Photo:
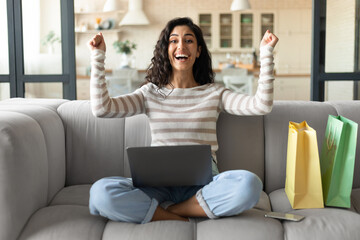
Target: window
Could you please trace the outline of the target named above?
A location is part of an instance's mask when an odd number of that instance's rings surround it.
[[[340,1],[332,0],[322,0],[318,1],[314,1],[313,16],[313,33],[312,72],[311,76],[312,80],[312,85],[311,100],[346,100],[359,99],[358,88],[358,81],[360,80],[359,67],[359,0],[351,0],[344,4]]]
[[[75,72],[75,46],[73,4],[73,0],[53,0],[49,1],[37,0],[0,0],[0,17],[1,21],[0,25],[0,29],[7,33],[8,41],[2,45],[8,47],[6,52],[0,54],[0,60],[5,59],[7,54],[8,61],[7,66],[0,66],[0,82],[8,83],[9,87],[3,84],[0,85],[0,93],[4,93],[7,88],[10,92],[10,97],[30,97],[54,96],[57,98],[76,99]],[[53,83],[50,88],[47,88],[43,91],[51,91],[44,94],[39,92],[38,86],[45,86],[45,82]],[[3,15],[8,21],[3,20]],[[0,41],[6,41],[2,38]],[[34,83],[42,83],[39,85]],[[54,90],[54,94],[50,93]]]

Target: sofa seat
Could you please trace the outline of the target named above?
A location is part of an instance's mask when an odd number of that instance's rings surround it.
[[[146,239],[169,240],[167,239],[182,240],[195,239],[194,234],[196,233],[196,229],[194,223],[178,221],[159,221],[141,225],[132,223],[124,223],[109,221],[104,230],[103,236],[102,240],[121,239],[133,240],[142,239]]]
[[[236,240],[241,239],[284,239],[283,227],[280,221],[273,219],[264,217],[264,211],[260,210],[254,208],[244,212],[237,216],[204,221],[197,224],[197,238],[193,239],[208,239],[206,240],[232,239]]]
[[[63,188],[54,198],[51,202],[50,205],[79,205],[88,207],[89,203],[89,193],[91,186],[91,184],[85,184],[81,185],[76,185]]]
[[[292,209],[291,205],[286,195],[284,188],[273,191],[269,196],[273,211],[291,213],[306,216],[306,218],[300,222],[295,222],[283,221],[285,239],[350,239],[360,239],[359,224],[360,220],[360,216],[353,205],[348,209],[330,207],[326,207],[322,209],[302,209],[296,210]],[[352,202],[359,202],[360,191],[354,188],[352,196]]]
[[[50,206],[42,208],[33,214],[22,233],[19,240],[46,240],[50,239],[83,240],[98,240],[102,238],[103,230],[107,221],[105,218],[90,215],[88,208],[89,207],[77,205],[58,205],[54,206]]]
[[[153,222],[143,225],[128,223],[122,223],[109,221],[104,231],[103,240],[114,239],[120,235],[125,237],[123,239],[133,240],[138,239],[157,239],[162,240],[175,239],[173,240],[182,239],[186,240],[191,239],[205,240],[232,239],[258,239],[263,239],[264,234],[269,239],[283,239],[283,228],[281,223],[278,220],[263,218],[264,212],[256,209],[251,209],[237,216],[218,219],[213,220],[197,219],[193,222],[188,223],[176,221],[163,221]]]
[[[158,239],[212,239],[216,240],[220,238],[231,239],[239,239],[239,235],[247,239],[260,239],[265,235],[269,239],[360,239],[360,233],[357,229],[360,221],[360,216],[353,207],[347,211],[335,208],[313,209],[293,210],[287,198],[284,189],[276,190],[268,196],[264,191],[257,205],[252,209],[244,212],[237,216],[210,220],[203,218],[197,218],[188,223],[176,221],[158,221],[143,225],[109,221],[102,217],[90,215],[88,208],[89,192],[92,184],[86,184],[66,187],[56,194],[50,205],[37,211],[31,218],[19,239],[32,239],[36,240],[49,239],[65,239],[113,239],[121,235],[121,239]],[[281,221],[264,217],[264,212],[271,211],[271,206],[273,211],[279,211],[303,215],[307,217],[303,221],[295,223],[286,221]],[[354,192],[359,195],[360,191],[357,188]]]
[[[360,224],[360,215],[354,212],[336,208],[326,208],[322,209],[311,209],[295,210],[288,212],[305,216],[304,220],[300,222],[283,221],[284,233],[284,239],[301,240],[307,239],[326,240],[332,239],[351,240],[360,239],[359,222]]]
[[[94,223],[98,224],[99,221],[103,221],[103,229],[97,227],[90,232],[94,237],[99,235],[98,231],[103,232],[102,239],[114,239],[117,236],[121,235],[123,239],[146,239],[146,235],[153,239],[215,239],[219,237],[217,231],[212,232],[213,224],[219,226],[229,233],[228,239],[236,238],[241,233],[246,233],[252,239],[256,239],[270,229],[277,229],[270,234],[274,234],[273,239],[282,239],[283,232],[281,223],[277,220],[264,218],[265,212],[271,211],[270,201],[268,195],[264,192],[262,192],[260,199],[256,206],[252,209],[237,216],[212,220],[204,218],[193,218],[190,223],[175,221],[163,221],[153,222],[143,225],[110,221],[104,218],[96,216],[91,216],[88,209],[89,195],[91,184],[84,184],[65,187],[56,194],[49,207],[46,207],[40,210],[31,218],[24,231],[21,239],[45,239],[55,232],[59,232],[55,236],[63,236],[58,239],[70,239],[74,236],[78,237],[73,239],[101,239],[78,235],[77,230],[88,232],[86,229]],[[40,230],[44,221],[50,223],[56,219],[51,219],[52,215],[57,215],[59,211],[63,211],[64,217],[55,221],[52,229],[44,232]],[[70,217],[73,225],[77,225],[76,219],[81,219],[87,222],[81,224],[80,229],[75,228],[69,232],[63,231],[67,226]],[[261,232],[253,230],[262,228]],[[66,217],[68,212],[71,212],[70,216]],[[243,227],[233,227],[238,224]],[[235,225],[228,224],[233,221]],[[262,221],[267,221],[264,225]]]

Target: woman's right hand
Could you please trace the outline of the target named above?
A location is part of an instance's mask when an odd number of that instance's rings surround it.
[[[274,48],[276,45],[279,39],[272,33],[268,30],[267,30],[264,35],[261,41],[260,46],[261,47],[266,46],[264,45],[268,45]]]
[[[101,32],[96,35],[88,42],[88,46],[90,49],[91,50],[99,49],[100,50],[106,51],[106,46],[104,38]]]

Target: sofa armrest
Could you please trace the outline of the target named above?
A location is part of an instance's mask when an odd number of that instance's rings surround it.
[[[32,118],[22,113],[14,112],[0,111],[0,213],[0,239],[9,239],[7,240],[17,239],[24,226],[32,214],[40,208],[45,206],[47,202],[48,186],[48,168],[46,146],[43,133],[38,123]]]

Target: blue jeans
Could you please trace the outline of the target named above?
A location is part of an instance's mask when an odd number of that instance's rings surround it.
[[[236,215],[255,206],[259,199],[263,186],[261,180],[254,174],[248,171],[242,170],[234,170],[224,172],[213,177],[213,181],[204,186],[172,187],[156,187],[136,188],[133,186],[131,178],[115,177],[103,178],[93,184],[90,191],[90,198],[89,203],[90,213],[94,215],[100,215],[114,221],[119,221],[137,223],[145,223],[150,222],[157,207],[161,203],[170,201],[176,204],[184,201],[195,195],[200,205],[209,218],[215,218]]]

